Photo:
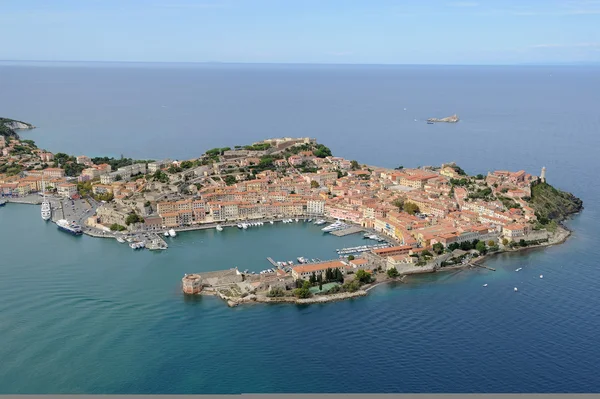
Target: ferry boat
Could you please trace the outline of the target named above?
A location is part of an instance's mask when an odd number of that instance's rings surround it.
[[[75,223],[74,222],[70,223],[70,222],[64,219],[61,219],[57,221],[57,225],[58,229],[74,235],[80,235],[83,233],[81,227]]]
[[[0,200],[0,207],[5,206],[7,202],[6,200]]]
[[[177,235],[174,229],[170,229],[168,232],[169,236],[171,237],[175,237]]]
[[[217,225],[216,228],[217,231],[223,231],[223,227],[219,225]]]

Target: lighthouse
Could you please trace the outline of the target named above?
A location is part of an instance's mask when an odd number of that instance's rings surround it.
[[[546,181],[546,168],[544,167],[542,167],[541,172],[540,179],[542,183],[545,183]]]

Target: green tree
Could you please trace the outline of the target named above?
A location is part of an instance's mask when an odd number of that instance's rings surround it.
[[[489,240],[487,243],[488,246],[491,247],[495,245],[495,241],[493,240]]]
[[[129,225],[133,223],[140,223],[144,222],[144,220],[141,216],[137,215],[134,211],[127,216],[125,223],[126,221],[126,225]]]
[[[508,245],[509,241],[507,238],[503,238],[502,241],[502,243],[504,246]]]
[[[122,176],[119,174],[118,173],[115,177],[115,181],[120,181],[122,180]]]
[[[118,224],[116,223],[112,224],[110,227],[111,232],[112,231],[122,231],[126,230],[126,227]]]
[[[476,244],[475,248],[479,253],[483,254],[487,253],[487,248],[485,242],[481,241],[480,241]]]
[[[294,295],[299,298],[307,298],[311,296],[311,294],[310,289],[311,285],[308,281],[304,281],[301,288],[296,288],[294,291]]]
[[[427,250],[425,250],[421,252],[421,255],[424,257],[431,257],[433,256],[431,252]]]
[[[349,255],[348,258],[349,261],[351,261],[355,259],[355,256],[353,255]]]
[[[315,272],[313,272],[309,278],[309,281],[311,285],[314,285],[315,284],[317,280]]]
[[[440,242],[433,244],[432,248],[435,253],[439,255],[440,254],[444,251],[444,247]]]
[[[351,163],[351,169],[354,170],[358,170],[360,167],[357,161],[356,160],[352,160]]]
[[[189,169],[194,166],[193,162],[191,161],[182,161],[180,165],[182,169]]]
[[[394,278],[398,277],[399,273],[397,269],[394,267],[389,269],[388,268],[387,273],[388,277],[393,278]]]
[[[317,181],[313,180],[311,182],[311,188],[316,189],[314,188],[319,188],[320,186],[320,185]]]
[[[371,282],[372,276],[364,270],[362,269],[361,269],[356,272],[356,279],[358,279],[361,283],[365,284]]]
[[[232,185],[236,183],[236,179],[235,177],[231,175],[226,175],[224,179],[225,183],[229,186],[230,185]]]
[[[519,246],[524,247],[528,246],[528,244],[524,239],[520,239],[519,244]]]
[[[393,205],[397,207],[399,211],[402,211],[404,207],[404,200],[400,198],[396,198],[392,203]]]
[[[411,202],[405,202],[403,205],[403,209],[405,212],[410,214],[413,215],[420,212],[419,206]]]

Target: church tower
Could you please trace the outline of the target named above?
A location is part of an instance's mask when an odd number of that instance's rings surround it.
[[[546,168],[544,167],[542,167],[541,172],[540,179],[542,183],[545,183],[546,181]]]

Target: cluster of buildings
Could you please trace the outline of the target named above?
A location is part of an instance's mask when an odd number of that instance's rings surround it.
[[[524,172],[494,171],[479,179],[467,177],[454,164],[414,169],[390,169],[366,167],[340,157],[318,157],[310,147],[317,145],[313,138],[285,138],[265,140],[250,146],[259,150],[238,148],[225,151],[211,164],[198,169],[192,176],[194,183],[186,191],[172,183],[159,183],[139,176],[162,170],[166,172],[171,165],[179,163],[168,160],[124,166],[113,171],[108,164],[94,165],[88,156],[77,156],[77,163],[87,166],[75,180],[92,182],[92,192],[97,195],[112,193],[116,203],[99,211],[102,223],[114,222],[134,211],[144,215],[145,223],[130,228],[153,230],[217,223],[306,216],[340,219],[377,231],[412,249],[432,247],[436,242],[446,246],[474,240],[523,239],[540,233],[531,230],[536,218],[534,210],[528,204],[532,185],[544,178],[545,170],[540,177]],[[0,195],[23,195],[42,190],[42,180],[59,194],[71,198],[77,195],[76,181],[67,179],[62,168],[49,167],[44,169],[33,169],[14,176],[0,174]],[[237,172],[235,183],[228,185],[222,178],[233,170],[259,164],[266,154],[274,158],[272,166],[252,175]],[[36,149],[33,156],[38,163],[52,158],[52,154]],[[418,208],[418,213],[410,214],[403,211],[401,205],[412,204]],[[300,145],[303,150],[284,157],[274,155],[291,153],[284,151]],[[473,195],[483,190],[487,193],[485,197]],[[18,145],[18,140],[10,140],[10,146]],[[171,180],[184,181],[179,175]],[[7,148],[5,140],[0,144]],[[462,179],[464,184],[455,184]]]

